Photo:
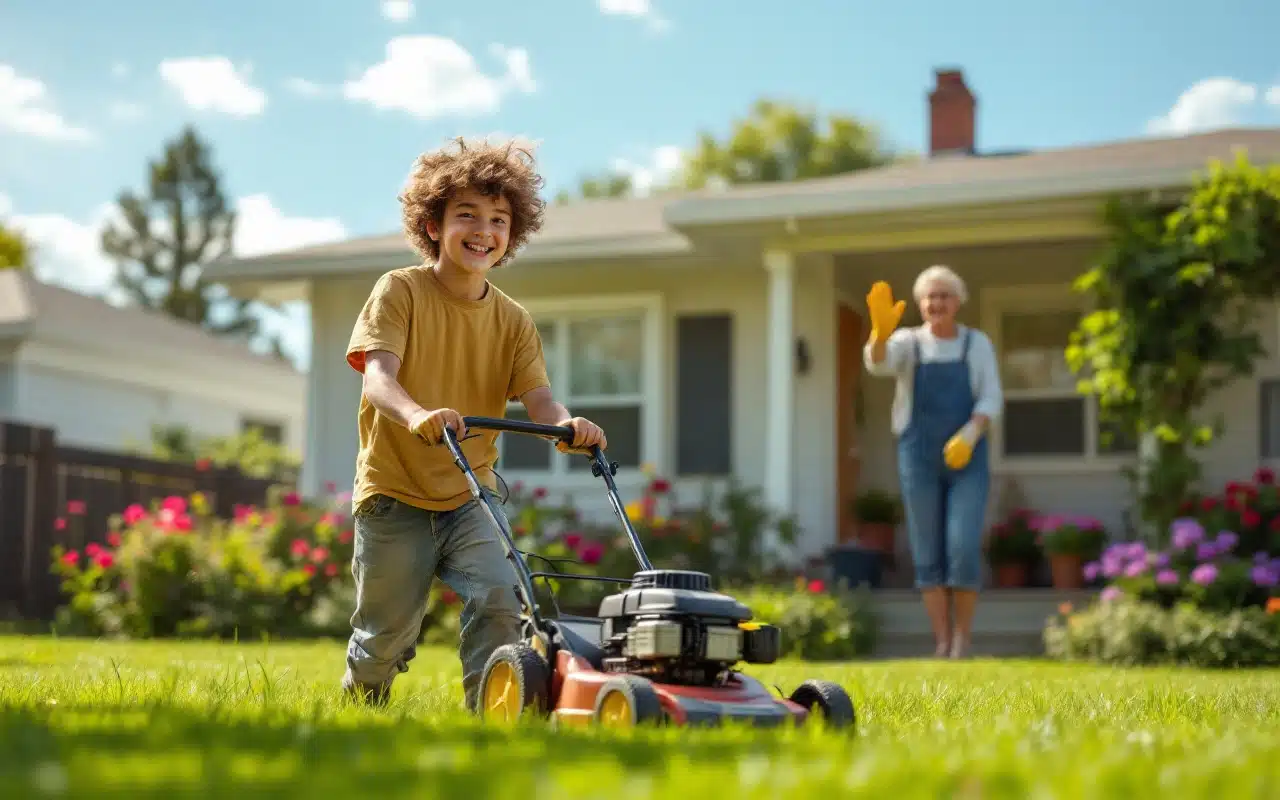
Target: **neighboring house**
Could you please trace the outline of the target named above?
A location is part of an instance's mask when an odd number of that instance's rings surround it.
[[[306,376],[290,364],[252,353],[245,344],[216,337],[194,326],[148,310],[115,307],[103,301],[38,281],[23,270],[0,270],[0,419],[53,428],[60,444],[117,452],[150,446],[152,424],[184,425],[198,435],[233,435],[253,426],[300,454],[305,444]]]
[[[1106,452],[1099,446],[1095,403],[1077,394],[1062,352],[1085,302],[1069,285],[1101,248],[1100,206],[1111,192],[1184,188],[1211,158],[1230,159],[1241,146],[1257,161],[1280,160],[1280,130],[1231,130],[1176,138],[1146,139],[1023,153],[980,155],[974,152],[974,100],[958,72],[939,72],[931,100],[931,154],[921,161],[839,176],[634,199],[597,200],[549,208],[544,230],[494,281],[528,308],[539,321],[557,394],[572,410],[604,425],[627,500],[643,485],[642,462],[671,477],[683,501],[698,502],[705,479],[721,483],[730,475],[761,489],[773,507],[795,513],[804,529],[804,549],[814,554],[834,542],[858,490],[898,487],[889,420],[892,384],[866,375],[861,363],[866,293],[873,281],[886,280],[909,305],[903,325],[919,324],[910,289],[919,271],[935,263],[951,265],[967,280],[971,298],[961,317],[991,335],[1002,361],[1008,409],[992,436],[996,481],[991,513],[1010,501],[1043,509],[1097,514],[1118,529],[1130,498],[1119,468],[1134,461],[1134,451]],[[360,377],[345,364],[344,352],[355,318],[379,274],[417,261],[399,233],[212,265],[207,274],[242,296],[310,300],[313,324],[305,488],[314,493],[326,481],[349,484],[356,455]],[[1280,414],[1280,359],[1261,364],[1260,379],[1231,386],[1214,403],[1229,415],[1226,435],[1206,454],[1208,481],[1245,477],[1280,445],[1261,425]],[[543,444],[506,441],[500,471],[509,484],[516,480],[570,492],[582,507],[607,512],[602,487],[575,458],[571,464]],[[1272,324],[1263,339],[1274,354],[1278,330]],[[854,421],[858,395],[865,403],[865,423]]]

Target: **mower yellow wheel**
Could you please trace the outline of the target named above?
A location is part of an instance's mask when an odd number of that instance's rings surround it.
[[[667,719],[657,692],[648,680],[639,676],[623,674],[610,679],[602,686],[596,698],[594,719],[601,727],[614,728],[630,728],[642,725],[659,724]]]
[[[550,670],[545,659],[524,641],[499,647],[493,652],[482,674],[477,711],[482,718],[505,723],[513,722],[530,709],[539,714],[546,708],[550,685]]]

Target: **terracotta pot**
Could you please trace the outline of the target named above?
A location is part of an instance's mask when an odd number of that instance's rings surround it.
[[[1050,554],[1049,557],[1053,588],[1070,589],[1079,589],[1084,587],[1083,568],[1083,560],[1081,556],[1074,554]]]
[[[877,522],[858,522],[857,543],[863,547],[878,552],[892,554],[895,550],[895,537],[896,531],[895,526],[889,523]]]
[[[994,566],[993,571],[994,582],[997,588],[1019,588],[1024,587],[1028,584],[1029,568],[1026,563],[1005,563]]]

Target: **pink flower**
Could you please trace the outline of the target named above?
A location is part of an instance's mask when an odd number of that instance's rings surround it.
[[[574,532],[565,534],[564,538],[564,542],[566,546],[573,550],[577,550],[581,543],[582,539],[581,534]]]
[[[603,555],[604,549],[602,545],[594,541],[583,546],[578,552],[579,557],[585,564],[595,564],[599,562]]]
[[[825,589],[825,585],[823,581],[819,579],[815,579],[808,582],[807,588],[810,593],[822,593]]]
[[[233,505],[233,518],[236,523],[244,523],[253,513],[255,509],[252,505],[238,504]]]
[[[1157,584],[1166,586],[1171,585],[1176,585],[1179,581],[1179,577],[1176,571],[1169,569],[1164,569],[1157,573],[1156,578]]]
[[[107,534],[106,541],[109,546],[118,548],[122,542],[122,536],[117,532],[112,532]]]
[[[79,562],[80,555],[78,551],[74,550],[66,551],[61,558],[61,562],[66,565],[73,566]]]
[[[66,530],[67,524],[65,519],[61,517],[57,517],[54,522],[54,529],[58,531]]]
[[[1196,583],[1205,586],[1213,583],[1216,579],[1218,574],[1218,570],[1216,566],[1210,563],[1204,563],[1191,572],[1191,579]]]
[[[86,503],[81,500],[72,500],[67,502],[67,514],[75,516],[86,514]]]
[[[547,490],[542,487],[538,487],[533,490],[532,495],[534,499],[541,499],[547,496]]]
[[[353,531],[349,530],[343,530],[337,537],[337,541],[342,544],[347,544],[353,539]]]
[[[132,526],[137,524],[147,517],[147,511],[139,504],[135,503],[128,506],[124,511],[122,517],[126,525]]]
[[[1118,587],[1110,586],[1101,591],[1099,597],[1102,602],[1107,603],[1118,600],[1122,596],[1122,592]]]
[[[322,547],[317,547],[310,552],[311,560],[316,563],[320,563],[326,560],[329,555],[329,549]]]
[[[85,555],[92,558],[102,551],[101,546],[95,542],[90,542],[85,546],[84,551]]]
[[[330,563],[325,567],[324,572],[326,576],[331,578],[337,576],[338,572],[338,565],[335,563]]]
[[[286,506],[296,506],[300,504],[300,495],[296,492],[289,492],[283,496],[282,503]]]
[[[94,561],[101,569],[108,569],[114,564],[114,556],[109,552],[104,550],[97,553],[94,557]]]
[[[304,557],[310,552],[311,548],[310,543],[304,539],[299,538],[292,541],[290,549],[293,556]]]

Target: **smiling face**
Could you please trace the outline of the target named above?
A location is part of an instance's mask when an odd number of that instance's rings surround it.
[[[470,189],[459,192],[447,201],[440,226],[431,220],[426,223],[428,235],[440,245],[440,266],[455,268],[468,274],[484,274],[498,262],[506,252],[509,240],[512,214],[510,204],[504,196],[490,197]]]
[[[928,282],[924,287],[918,300],[921,316],[926,323],[933,324],[948,324],[954,321],[960,305],[959,298],[951,286],[945,281],[935,280]]]

